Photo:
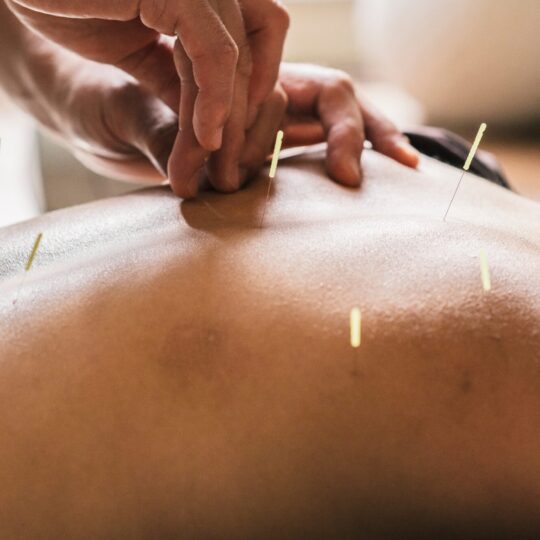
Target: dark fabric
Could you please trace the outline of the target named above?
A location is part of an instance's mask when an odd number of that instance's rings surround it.
[[[466,160],[472,144],[450,131],[441,128],[427,127],[422,127],[410,129],[404,132],[412,144],[419,152],[455,167],[462,168]],[[511,189],[499,164],[493,155],[485,151],[478,150],[470,166],[470,172],[508,189]]]

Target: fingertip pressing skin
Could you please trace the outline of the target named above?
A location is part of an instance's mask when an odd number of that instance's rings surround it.
[[[185,199],[190,199],[197,196],[199,187],[199,162],[204,162],[204,158],[199,155],[201,151],[196,151],[188,153],[182,150],[185,140],[180,133],[175,142],[170,157],[168,164],[168,175],[172,191],[179,197]]]
[[[326,168],[328,173],[334,180],[343,185],[351,187],[357,187],[361,186],[362,176],[360,165],[360,160],[357,158],[353,158],[341,159],[331,152],[329,152],[326,161]]]
[[[373,149],[389,157],[410,168],[415,168],[419,165],[420,155],[418,152],[408,141],[406,137],[396,130],[396,134],[390,137],[372,137]]]
[[[169,177],[170,185],[171,189],[176,196],[182,199],[191,199],[196,197],[198,193],[198,186],[193,178],[186,183],[175,181],[174,176],[169,173]]]
[[[328,145],[327,158],[327,168],[329,173],[336,181],[349,186],[358,186],[361,178],[360,165],[360,159],[365,139],[365,132],[363,119],[357,103],[351,79],[345,73],[330,71],[331,76],[319,83],[319,87],[314,97],[316,109],[321,123],[325,132]]]
[[[418,151],[408,142],[406,138],[403,138],[395,144],[395,159],[404,165],[413,168],[417,168],[420,160],[420,155]]]
[[[351,149],[346,153],[342,148],[329,145],[326,160],[326,169],[329,175],[337,182],[345,186],[354,187],[359,187],[362,181],[362,172],[360,166],[360,152]]]
[[[179,197],[183,199],[192,199],[197,197],[199,190],[199,173],[196,173],[190,178],[187,181],[175,179],[174,175],[169,173],[169,178],[172,191]]]
[[[368,101],[357,95],[358,104],[364,119],[367,139],[371,141],[375,150],[397,161],[406,166],[413,168],[417,167],[420,159],[420,155],[415,148],[411,146],[408,140],[395,125],[381,113]]]

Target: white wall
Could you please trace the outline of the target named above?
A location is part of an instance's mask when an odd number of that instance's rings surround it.
[[[299,62],[309,62],[329,65],[356,70],[358,59],[354,30],[354,24],[355,0],[285,0],[284,4],[287,8],[291,17],[291,24],[285,48],[285,60]]]
[[[477,124],[482,121],[494,122],[502,125],[526,123],[540,118],[540,0],[359,0],[357,4],[356,33],[359,52],[369,60],[372,73],[388,81],[401,85],[421,101],[429,113],[431,120],[451,124],[468,123]]]
[[[44,205],[38,156],[36,135],[34,123],[22,113],[9,104],[0,95],[0,137],[1,141],[0,154],[0,227],[35,217],[43,211]]]

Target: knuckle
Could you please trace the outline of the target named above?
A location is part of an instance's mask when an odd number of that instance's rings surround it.
[[[285,91],[281,87],[277,87],[272,93],[269,99],[272,106],[277,110],[283,112],[287,109],[288,103],[288,97]]]
[[[338,133],[340,137],[351,139],[356,139],[359,141],[363,139],[363,132],[359,126],[354,120],[350,119],[344,119],[339,125],[335,127],[336,132]]]
[[[239,51],[238,47],[234,41],[230,36],[223,34],[223,35],[214,40],[206,46],[197,51],[193,51],[191,55],[191,61],[195,63],[209,59],[229,69],[230,66],[236,65],[239,57]]]
[[[281,4],[276,2],[272,4],[273,6],[273,11],[271,15],[273,20],[272,27],[280,29],[286,31],[289,29],[290,23],[290,16],[288,10]]]
[[[332,89],[340,92],[354,94],[355,90],[354,83],[351,77],[346,73],[342,71],[338,70],[333,70],[331,81],[329,84]]]
[[[236,65],[238,61],[240,56],[240,52],[239,48],[233,39],[228,36],[226,36],[218,46],[218,51],[212,51],[212,53],[217,52],[221,61],[227,64],[232,65]]]

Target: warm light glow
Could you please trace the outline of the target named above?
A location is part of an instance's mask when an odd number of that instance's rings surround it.
[[[479,259],[480,257],[481,275],[482,283],[484,291],[487,292],[491,290],[491,282],[489,268],[486,253],[481,249]]]

